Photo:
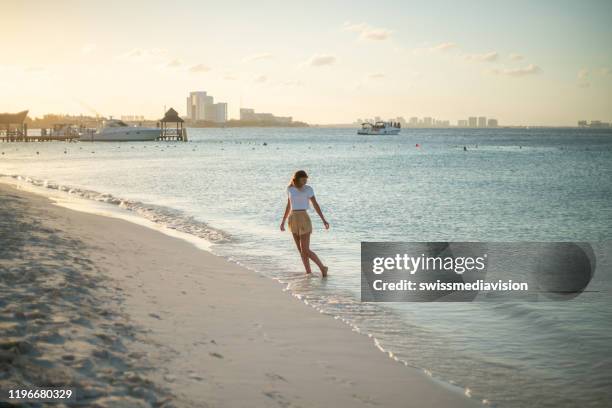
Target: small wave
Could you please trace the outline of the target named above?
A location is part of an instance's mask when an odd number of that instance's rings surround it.
[[[137,201],[120,198],[108,193],[102,193],[92,190],[59,184],[48,180],[43,180],[25,176],[17,175],[6,175],[0,174],[0,177],[8,177],[19,181],[28,183],[38,187],[61,191],[80,198],[110,204],[135,213],[144,218],[157,224],[167,228],[192,235],[212,243],[218,244],[230,242],[232,238],[227,232],[213,228],[204,222],[200,221],[189,215],[179,210],[157,205],[149,204]]]

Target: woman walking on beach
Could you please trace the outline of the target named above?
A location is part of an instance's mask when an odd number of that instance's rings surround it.
[[[292,234],[303,263],[307,274],[311,274],[310,259],[319,267],[323,278],[327,276],[328,267],[324,265],[318,257],[310,248],[310,236],[312,232],[312,226],[308,211],[310,201],[323,222],[325,228],[329,230],[329,224],[324,217],[320,207],[317,202],[312,187],[306,184],[308,177],[307,173],[302,170],[298,170],[293,176],[287,190],[288,200],[280,227],[280,231],[285,231],[285,222],[288,221],[288,226]]]

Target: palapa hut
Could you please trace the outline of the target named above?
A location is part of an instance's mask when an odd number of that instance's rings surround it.
[[[160,140],[174,140],[187,141],[187,134],[186,129],[182,126],[184,125],[184,121],[172,107],[165,114],[164,118],[160,120],[161,133],[160,134]]]
[[[17,113],[0,113],[0,140],[11,141],[25,141],[27,137],[27,125],[25,122],[28,112],[27,110]]]

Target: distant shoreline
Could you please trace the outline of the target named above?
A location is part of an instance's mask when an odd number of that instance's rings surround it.
[[[219,123],[204,121],[195,122],[186,120],[184,125],[189,128],[242,128],[246,127],[261,128],[347,128],[355,129],[359,128],[362,124],[352,123],[308,123],[300,121],[285,122],[267,121],[244,121],[236,119],[231,119],[225,122]],[[29,129],[50,128],[57,124],[71,124],[91,128],[95,128],[102,121],[109,118],[102,117],[60,115],[48,114],[41,118],[27,118],[26,123]],[[612,130],[612,127],[597,127],[570,125],[502,125],[495,127],[481,127],[435,126],[407,126],[402,126],[402,130],[408,129],[413,130],[423,129],[428,130],[438,129],[477,130],[516,129],[578,129],[582,130],[607,131]],[[151,127],[156,127],[160,120],[145,119],[141,121],[123,121],[129,125],[135,125]]]
[[[221,128],[250,127],[310,127],[310,125],[304,122],[297,121],[291,122],[277,122],[255,121],[230,120],[222,123],[208,122],[200,122],[196,123],[190,122],[186,122],[186,126],[190,128]]]
[[[407,126],[400,129],[405,130],[491,130],[524,129],[571,129],[593,131],[612,131],[612,128],[596,128],[573,126],[568,126],[526,125],[522,126],[518,125],[510,125],[506,126],[490,127],[485,128],[471,127],[459,127],[455,126],[441,127],[411,127]],[[358,129],[361,125],[353,124],[310,124],[309,127],[314,128],[331,128],[344,129],[349,128],[354,129]]]

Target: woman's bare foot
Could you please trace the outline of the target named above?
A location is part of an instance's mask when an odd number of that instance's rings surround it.
[[[327,273],[329,268],[327,266],[323,266],[322,270],[321,268],[322,277],[327,277]]]

